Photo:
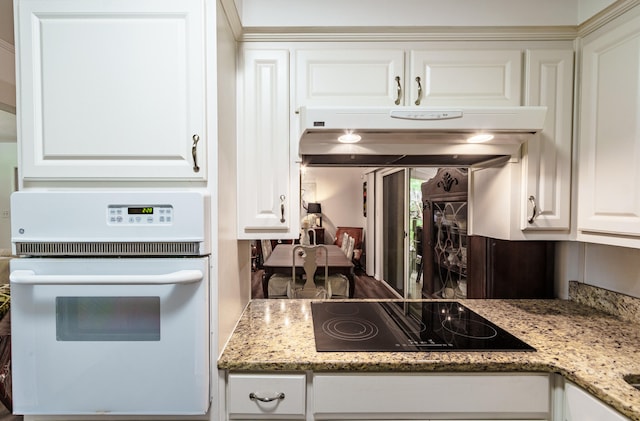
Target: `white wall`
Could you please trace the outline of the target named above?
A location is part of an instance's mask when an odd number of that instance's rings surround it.
[[[14,58],[15,54],[14,41],[13,8],[13,0],[0,0],[0,110],[7,110],[15,112],[15,62]]]
[[[615,0],[578,0],[578,23],[582,23],[591,17],[615,2]]]
[[[222,350],[243,310],[250,297],[251,276],[249,242],[237,240],[236,199],[236,109],[236,42],[218,1],[216,44],[209,52],[208,60],[213,69],[208,72],[218,84],[210,84],[210,89],[214,90],[211,95],[217,95],[217,104],[208,106],[210,112],[209,121],[218,121],[217,139],[210,139],[211,145],[217,145],[217,150],[210,161],[218,163],[210,170],[215,173],[210,179],[210,189],[216,190],[216,205],[213,214],[218,216],[213,228],[213,238],[218,238],[214,257],[214,280],[218,293],[218,353]],[[215,38],[209,34],[208,39]]]
[[[636,249],[601,245],[595,244],[584,244],[584,270],[583,281],[587,284],[599,287],[640,298],[640,249]]]
[[[357,26],[505,26],[521,25],[526,26],[541,26],[574,25],[578,24],[578,0],[538,0],[534,1],[522,0],[399,0],[395,1],[381,0],[328,0],[318,1],[286,0],[242,0],[242,7],[238,8],[244,27],[296,27]],[[580,0],[595,8],[596,0]]]
[[[325,243],[332,243],[335,237],[336,227],[341,226],[366,227],[366,219],[363,214],[363,183],[366,179],[364,176],[365,170],[361,168],[331,168],[307,167],[302,178],[302,184],[315,183],[315,201],[321,204],[323,216],[323,226],[325,230]],[[302,217],[307,216],[303,210]]]
[[[14,191],[15,179],[15,174],[14,169],[17,165],[17,143],[6,143],[0,142],[0,249],[11,249],[10,232],[10,194]]]
[[[14,38],[13,11],[13,0],[0,0],[0,39],[5,41],[12,45],[15,45]]]

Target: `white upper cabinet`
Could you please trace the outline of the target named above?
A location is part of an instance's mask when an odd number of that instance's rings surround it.
[[[518,49],[500,50],[472,50],[416,49],[408,50],[393,48],[372,48],[368,46],[354,46],[350,48],[335,46],[335,50],[329,47],[296,51],[296,106],[440,106],[485,105],[495,106],[520,105],[521,95],[522,51]]]
[[[409,56],[409,72],[408,83],[412,85],[405,105],[436,106],[516,106],[521,105],[522,50],[478,50],[411,50]]]
[[[68,0],[18,0],[15,7],[17,34],[19,140],[22,177],[26,180],[87,180],[104,179],[127,180],[204,180],[206,176],[205,147],[207,143],[204,120],[204,5],[202,0],[126,0],[102,1]]]
[[[571,234],[571,205],[572,129],[573,95],[573,50],[570,43],[555,49],[534,49],[526,51],[524,93],[524,105],[547,106],[544,130],[531,138],[523,147],[522,158],[494,168],[474,169],[470,172],[470,233],[478,235],[506,240],[568,240]]]
[[[297,238],[299,229],[299,166],[294,160],[298,150],[290,145],[289,106],[289,50],[266,50],[246,49],[242,51],[240,70],[243,77],[239,79],[238,138],[237,154],[238,164],[238,239]]]
[[[273,150],[265,151],[260,156],[273,157],[267,163],[249,159],[245,174],[240,175],[239,198],[252,188],[266,200],[258,207],[255,197],[238,212],[254,212],[239,218],[245,225],[240,227],[241,238],[286,238],[283,234],[297,236],[282,218],[279,196],[299,200],[299,191],[278,193],[294,186],[298,139],[295,111],[301,106],[423,106],[427,107],[544,105],[548,110],[544,131],[532,140],[522,156],[516,156],[505,166],[474,171],[471,176],[470,233],[502,239],[536,239],[545,240],[568,239],[570,234],[571,165],[573,93],[573,43],[559,41],[550,43],[478,42],[475,49],[460,49],[460,44],[449,42],[408,42],[397,48],[397,44],[388,42],[276,44],[293,55],[290,98],[294,101],[289,116],[293,117],[288,138],[274,134],[286,129],[277,125],[289,122],[279,109],[289,97],[287,92],[279,92],[282,87],[274,85],[265,90],[251,88],[239,96],[246,106],[240,114],[244,122],[239,130],[256,130],[258,119],[270,122],[267,130],[260,130],[253,141],[248,131],[240,141],[239,157],[263,146],[259,142],[269,142]],[[247,87],[257,75],[249,58],[241,70]],[[268,154],[280,149],[279,160],[289,156],[289,168],[276,163],[275,155]],[[276,188],[275,176],[290,185]],[[265,167],[270,167],[271,179],[263,176]],[[263,46],[254,43],[250,46],[257,53]],[[269,100],[260,99],[261,92],[268,92]],[[261,106],[246,108],[252,101]],[[248,178],[257,184],[248,187]],[[280,80],[278,76],[267,80]]]
[[[573,80],[574,55],[572,50],[529,50],[527,54],[527,61],[526,105],[539,106],[547,106],[547,112],[543,131],[526,143],[523,161],[523,188],[521,202],[520,228],[524,230],[570,230],[570,216],[572,144]]]
[[[582,55],[582,69],[579,148],[578,240],[624,246],[640,247],[640,95],[640,67],[640,12],[636,11],[634,16],[622,22],[614,21],[602,31],[589,35],[584,41]]]
[[[297,71],[295,83],[297,106],[389,106],[402,104],[404,100],[404,51],[399,49],[314,49],[314,50],[296,50]]]

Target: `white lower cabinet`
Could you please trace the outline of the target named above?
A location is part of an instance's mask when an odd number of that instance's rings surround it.
[[[312,382],[311,410],[314,420],[334,419],[358,419],[362,420],[379,419],[389,420],[398,419],[431,420],[439,419],[458,420],[490,419],[501,420],[549,420],[551,405],[551,380],[548,374],[429,374],[383,374],[314,374]]]
[[[339,374],[335,373],[251,374],[230,373],[228,377],[226,394],[227,419],[245,419],[368,420],[458,420],[462,421],[487,420],[551,420],[552,376],[543,373],[521,374],[497,373],[488,374],[462,373],[457,374],[449,373],[434,374],[414,373]]]
[[[304,419],[306,404],[306,374],[281,374],[275,375],[253,374],[230,374],[228,378],[227,397],[228,419]]]
[[[565,385],[564,414],[563,421],[630,421],[628,418],[622,415],[587,392],[575,385],[567,382]]]

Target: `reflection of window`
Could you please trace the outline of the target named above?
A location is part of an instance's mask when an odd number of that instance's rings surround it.
[[[58,341],[160,341],[160,297],[56,297],[56,336]]]

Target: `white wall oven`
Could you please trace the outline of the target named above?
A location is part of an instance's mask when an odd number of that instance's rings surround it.
[[[208,199],[205,194],[195,191],[153,191],[29,191],[14,193],[12,197],[12,245],[19,258],[11,261],[13,402],[14,413],[40,415],[185,415],[206,413],[210,404],[209,381],[209,315]]]

